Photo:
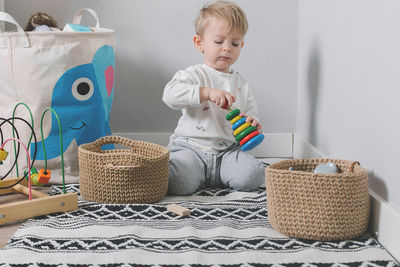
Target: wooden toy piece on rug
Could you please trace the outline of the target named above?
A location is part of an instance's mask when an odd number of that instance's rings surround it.
[[[167,210],[176,214],[180,216],[189,216],[190,214],[190,210],[186,208],[176,204],[171,204],[167,205]]]
[[[43,12],[37,12],[33,14],[32,14],[24,30],[27,31],[59,31],[57,21],[52,17],[49,15]]]

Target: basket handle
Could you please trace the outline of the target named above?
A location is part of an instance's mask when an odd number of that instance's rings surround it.
[[[135,169],[141,167],[142,165],[133,166],[125,165],[116,165],[110,163],[100,166],[104,168],[122,169]]]
[[[31,45],[28,36],[24,31],[23,29],[16,21],[12,16],[7,13],[3,12],[0,12],[0,21],[5,21],[15,25],[17,28],[17,32],[20,38],[22,38],[23,47],[27,48],[32,46]],[[6,48],[6,44],[2,36],[1,26],[0,28],[0,48]]]
[[[353,161],[350,167],[350,172],[353,173],[354,172],[354,168],[356,164],[359,165],[361,164],[357,161]]]
[[[101,150],[101,146],[109,144],[118,144],[126,146],[131,148],[135,148],[135,141],[128,138],[123,137],[119,136],[104,136],[106,137],[102,137],[91,143],[95,148],[96,149]],[[149,161],[149,159],[139,154],[134,153],[136,154],[134,154],[136,158],[141,160],[143,164]],[[134,167],[139,167],[137,166],[131,166]]]
[[[135,146],[135,142],[132,140],[124,137],[118,136],[105,136],[98,139],[92,143],[97,148],[101,148],[101,146],[109,144],[118,144],[122,145],[132,148],[136,147]]]
[[[87,8],[82,8],[75,13],[73,17],[73,23],[76,24],[80,24],[82,16],[85,11],[89,13],[95,18],[96,22],[96,24],[95,29],[99,29],[100,27],[99,19],[97,14],[93,9]]]

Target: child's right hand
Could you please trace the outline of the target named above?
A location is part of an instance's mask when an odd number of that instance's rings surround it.
[[[230,107],[235,101],[235,96],[232,94],[223,90],[215,88],[205,87],[201,87],[200,90],[200,102],[207,101],[211,101],[215,103],[217,105],[222,108],[227,102],[227,107]]]

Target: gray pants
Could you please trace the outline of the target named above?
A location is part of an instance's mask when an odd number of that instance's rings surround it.
[[[183,141],[175,141],[174,143],[170,143],[168,147],[170,151],[169,168],[169,177],[168,194],[175,195],[187,195],[192,194],[205,185],[211,187],[229,187],[235,190],[244,191],[251,191],[257,189],[265,180],[265,166],[253,156],[240,150],[240,145],[234,144],[218,154],[214,154],[204,153],[200,150]]]

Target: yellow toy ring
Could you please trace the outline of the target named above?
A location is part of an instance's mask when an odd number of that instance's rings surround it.
[[[238,115],[238,116],[235,117],[230,121],[232,125],[240,119],[242,118],[242,117]]]
[[[236,136],[241,132],[252,125],[250,124],[252,123],[248,122],[241,125],[241,126],[236,129],[233,133],[234,136]]]

